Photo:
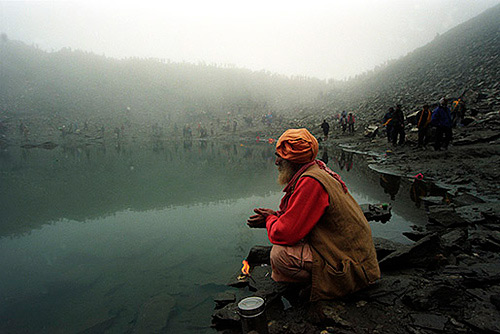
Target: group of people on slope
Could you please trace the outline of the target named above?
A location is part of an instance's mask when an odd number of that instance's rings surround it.
[[[430,107],[427,103],[423,107],[418,113],[416,117],[418,132],[418,148],[425,148],[430,140],[431,127],[435,127],[434,144],[435,150],[447,149],[452,140],[452,129],[454,122],[451,110],[447,105],[448,101],[445,97],[441,98],[437,107],[431,112]],[[405,118],[400,105],[397,105],[395,110],[392,106],[384,116],[382,125],[386,126],[388,142],[394,145],[403,145],[405,141]]]
[[[351,112],[347,113],[346,111],[342,111],[342,113],[336,115],[336,119],[342,130],[342,133],[345,133],[347,129],[347,131],[352,134],[355,130],[355,124],[356,120],[355,115]],[[324,140],[327,140],[330,129],[330,125],[327,121],[326,118],[321,125],[321,127],[323,131],[324,136]]]

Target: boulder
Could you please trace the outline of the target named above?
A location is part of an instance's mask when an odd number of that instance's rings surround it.
[[[398,250],[386,256],[386,257],[379,261],[380,267],[384,269],[391,269],[409,267],[427,267],[430,265],[435,263],[436,257],[439,253],[440,247],[438,235],[435,233],[425,237],[419,241],[412,245],[407,245],[406,247],[402,247]]]
[[[429,213],[428,217],[430,222],[447,228],[460,226],[468,224],[460,215],[458,215],[453,207],[445,205],[440,205],[438,206],[433,206],[429,208]]]

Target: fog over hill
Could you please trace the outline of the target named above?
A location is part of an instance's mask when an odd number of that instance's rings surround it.
[[[416,50],[396,61],[389,62],[385,65],[359,76],[348,82],[345,87],[337,87],[329,92],[327,101],[333,109],[351,109],[359,111],[368,118],[377,118],[390,107],[398,103],[402,104],[407,113],[418,110],[426,103],[432,104],[437,102],[441,96],[456,97],[465,92],[465,101],[479,112],[497,111],[500,104],[500,61],[499,57],[500,43],[500,5],[499,5],[435,38],[432,42]]]
[[[256,116],[266,112],[286,113],[312,101],[326,89],[324,81],[312,78],[298,77],[291,78],[263,71],[257,72],[236,68],[227,68],[203,64],[171,63],[158,59],[134,59],[118,60],[77,50],[64,49],[50,53],[17,41],[11,41],[3,34],[1,53],[2,62],[0,98],[3,114],[17,118],[25,118],[37,116],[78,121],[89,119],[107,122],[123,122],[120,118],[126,117],[128,121],[137,122],[185,122],[214,121],[231,113],[232,117],[244,115]]]
[[[304,118],[314,122],[342,110],[354,111],[366,121],[376,120],[390,106],[400,102],[407,113],[417,110],[425,103],[434,103],[442,96],[454,97],[464,92],[468,104],[482,112],[498,110],[500,69],[498,54],[500,47],[500,4],[478,16],[437,37],[430,43],[397,60],[392,61],[346,82],[332,81],[327,82],[313,78],[284,76],[262,71],[258,72],[242,69],[202,64],[172,63],[159,59],[134,59],[118,60],[77,50],[65,49],[55,52],[46,52],[18,41],[11,41],[4,33],[1,40],[0,99],[3,121],[38,118],[55,128],[65,120],[82,122],[89,120],[115,125],[125,121],[135,123],[160,122],[164,125],[224,121],[230,117],[236,121],[249,116],[255,122],[263,115],[269,113],[297,119]]]

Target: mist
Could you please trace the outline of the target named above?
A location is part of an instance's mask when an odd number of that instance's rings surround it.
[[[202,63],[244,68],[257,71],[264,70],[289,76],[306,76],[324,79],[346,79],[371,69],[391,59],[396,59],[431,41],[438,35],[494,6],[499,0],[484,0],[400,1],[392,0],[376,1],[357,0],[348,2],[318,1],[306,2],[294,1],[275,1],[271,3],[260,1],[249,3],[226,1],[140,2],[136,1],[34,2],[30,1],[0,2],[0,31],[5,33],[12,39],[35,45],[46,51],[56,51],[68,47],[115,58],[152,57],[178,62]]]

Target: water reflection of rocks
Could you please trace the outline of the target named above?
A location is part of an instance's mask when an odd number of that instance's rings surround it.
[[[231,200],[269,191],[270,186],[275,186],[274,146],[267,143],[257,144],[246,144],[220,143],[204,140],[185,140],[180,143],[153,139],[148,142],[137,143],[121,140],[95,145],[61,145],[51,150],[11,148],[8,154],[2,154],[0,181],[3,189],[0,198],[3,223],[0,234],[25,230],[43,223],[64,218],[79,220],[108,215],[125,209],[142,210],[218,200]]]

